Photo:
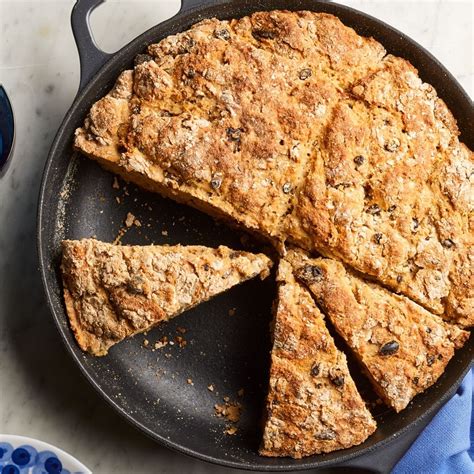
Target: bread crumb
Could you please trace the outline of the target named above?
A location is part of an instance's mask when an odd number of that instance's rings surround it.
[[[118,204],[122,203],[121,202],[120,197],[116,196],[115,199]]]
[[[230,308],[228,312],[229,316],[234,316],[236,313],[237,308]]]
[[[227,407],[227,413],[226,418],[231,422],[238,422],[240,418],[240,414],[241,408],[240,410],[240,405],[232,405],[232,404]]]
[[[149,343],[149,340],[148,339],[144,339],[143,344],[144,347],[148,347]]]
[[[112,188],[115,189],[119,189],[120,187],[118,180],[117,176],[116,178],[115,176],[112,184]]]
[[[116,237],[113,242],[114,245],[120,245],[121,243],[121,239],[126,233],[128,229],[125,227],[121,227],[123,228],[120,228],[118,233]]]
[[[191,378],[188,378],[187,381],[188,384],[194,386],[194,384]]]
[[[132,213],[128,212],[125,220],[125,224],[127,228],[130,228],[133,224],[135,220],[135,216]]]
[[[228,421],[232,423],[237,423],[240,419],[242,409],[242,405],[237,402],[230,402],[230,404],[227,400],[224,404],[214,404],[215,415],[218,417],[224,417]]]
[[[142,226],[141,222],[137,219],[134,219],[134,222],[133,222],[135,226],[140,227]]]
[[[176,342],[179,346],[181,348],[185,347],[187,345],[187,341],[182,337],[180,336],[176,336],[175,340]]]
[[[168,231],[164,230],[160,233],[164,236],[168,236]]]
[[[182,327],[178,327],[176,330],[176,332],[179,332],[181,334],[185,334],[187,331],[187,329]]]
[[[168,338],[165,336],[159,340],[159,341],[154,344],[154,348],[157,349],[159,349],[166,346],[168,343]]]
[[[236,426],[229,426],[224,432],[225,434],[230,435],[235,435],[238,430]]]
[[[214,391],[214,386],[215,385],[211,384],[207,386],[208,390],[212,392]]]
[[[225,402],[229,402],[230,398],[228,396],[224,396],[226,397],[223,397],[223,399]]]

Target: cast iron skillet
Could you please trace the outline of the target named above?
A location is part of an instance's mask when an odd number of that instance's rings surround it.
[[[124,243],[172,243],[216,245],[221,244],[242,248],[240,235],[194,210],[129,186],[126,192],[112,188],[113,177],[91,161],[76,155],[71,146],[75,128],[81,125],[90,106],[110,89],[121,71],[132,66],[135,55],[144,51],[146,45],[186,29],[201,19],[214,16],[223,19],[240,17],[258,10],[284,9],[299,10],[304,9],[333,13],[359,33],[379,40],[389,52],[407,58],[419,69],[421,77],[433,85],[455,115],[465,143],[474,148],[474,115],[471,100],[452,76],[432,55],[406,36],[378,20],[350,8],[333,3],[305,0],[183,0],[182,7],[177,15],[147,31],[112,56],[97,49],[91,36],[88,24],[89,13],[103,0],[78,0],[72,14],[72,25],[81,60],[81,78],[79,91],[56,136],[45,167],[39,200],[38,221],[38,245],[40,266],[47,299],[60,333],[71,355],[92,385],[125,418],[152,438],[169,447],[204,460],[227,466],[258,470],[278,471],[328,467],[337,465],[370,467],[378,471],[388,471],[406,447],[400,441],[418,432],[455,391],[471,364],[473,351],[472,337],[464,349],[458,351],[440,380],[399,415],[387,410],[377,414],[379,429],[364,444],[350,449],[300,460],[263,458],[256,455],[261,434],[259,423],[266,389],[270,346],[268,327],[271,303],[275,293],[273,280],[251,281],[224,294],[148,334],[150,345],[165,335],[172,340],[179,326],[186,328],[187,347],[181,348],[176,344],[156,351],[142,347],[143,335],[116,345],[105,358],[93,358],[79,351],[69,328],[62,300],[58,267],[61,239],[92,236],[112,242],[129,210],[142,221],[142,227],[130,229],[123,239]],[[241,400],[245,407],[236,436],[224,435],[224,421],[213,417],[213,405],[225,396],[235,399],[241,387],[245,392]],[[364,379],[357,381],[363,392],[369,394]],[[209,383],[215,385],[214,393],[207,389]],[[231,308],[237,308],[234,316],[227,314]]]

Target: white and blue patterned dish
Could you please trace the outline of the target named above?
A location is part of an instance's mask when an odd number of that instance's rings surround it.
[[[93,474],[90,470],[72,456],[60,449],[47,443],[34,439],[26,437],[13,435],[0,434],[0,474]]]

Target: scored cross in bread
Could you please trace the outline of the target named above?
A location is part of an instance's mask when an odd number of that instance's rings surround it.
[[[247,228],[271,240],[281,248],[284,242],[337,258],[449,320],[463,326],[474,325],[474,236],[471,219],[474,207],[473,153],[459,141],[455,120],[434,89],[419,79],[416,69],[405,60],[387,55],[382,45],[372,39],[363,38],[332,15],[309,12],[272,11],[259,13],[232,21],[204,20],[186,31],[149,46],[147,55],[140,55],[133,70],[123,72],[112,91],[92,107],[83,127],[76,130],[75,147],[108,169],[141,186]]]
[[[66,240],[62,242],[63,252],[61,269],[63,278],[66,307],[72,329],[80,348],[94,355],[105,355],[110,347],[127,337],[149,330],[161,322],[166,321],[228,289],[258,275],[262,278],[268,276],[272,261],[265,255],[233,250],[224,246],[215,249],[202,246],[122,246],[105,243],[92,239]]]
[[[269,389],[266,405],[266,417],[260,454],[268,456],[290,456],[295,458],[342,449],[362,443],[376,428],[376,424],[355,386],[348,369],[345,355],[337,349],[332,338],[325,325],[324,316],[317,307],[308,289],[295,280],[290,263],[282,259],[279,264],[277,280],[279,284],[275,308]]]
[[[462,347],[469,337],[469,333],[454,325],[447,323],[404,296],[396,295],[377,285],[363,280],[345,269],[341,263],[327,258],[308,258],[303,252],[291,250],[287,255],[297,279],[307,285],[319,306],[360,362],[378,394],[386,403],[398,412],[404,409],[415,395],[422,392],[437,381],[454,354],[455,349]]]

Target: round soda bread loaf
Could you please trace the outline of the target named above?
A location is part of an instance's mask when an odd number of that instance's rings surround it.
[[[148,47],[146,54],[137,56],[133,70],[123,71],[111,92],[92,106],[83,126],[76,131],[74,147],[125,179],[152,191],[194,207],[270,240],[284,257],[288,245],[340,261],[319,260],[317,265],[336,270],[331,285],[306,281],[302,272],[290,285],[319,304],[310,312],[324,328],[324,312],[358,357],[380,395],[397,410],[403,409],[412,397],[437,380],[452,354],[469,336],[456,326],[467,328],[474,324],[474,163],[472,151],[459,141],[456,121],[433,87],[419,79],[417,70],[406,60],[388,54],[376,40],[362,37],[331,15],[311,12],[270,11],[228,21],[208,19]],[[311,420],[300,419],[281,427],[278,413],[289,413],[290,407],[278,406],[286,392],[278,391],[277,376],[290,381],[302,368],[296,348],[306,346],[294,333],[295,352],[280,354],[286,335],[275,335],[266,435],[261,452],[268,455],[288,455],[297,457],[360,443],[373,429],[369,416],[359,407],[366,422],[364,432],[345,439],[295,441],[305,423],[317,434],[316,423],[327,415]],[[300,324],[311,317],[280,298],[279,306],[295,310],[287,318]],[[369,300],[381,296],[386,303],[378,321]],[[348,397],[330,385],[327,394],[347,408]],[[331,345],[329,352],[312,353],[310,358],[338,358],[339,351]],[[403,351],[410,353],[405,374],[394,361]],[[352,327],[345,310],[360,313],[361,328]],[[398,381],[395,388],[384,378],[383,369],[388,366]],[[310,374],[301,370],[301,386],[315,387]],[[409,351],[421,340],[424,360]],[[293,364],[295,373],[278,374],[279,368]],[[354,401],[360,399],[355,386],[348,384]],[[338,301],[329,296],[333,290],[347,297]],[[288,391],[295,405],[303,395]],[[401,327],[388,323],[394,314]],[[369,304],[370,321],[362,320]],[[347,371],[344,358],[339,359],[341,370]],[[368,336],[359,346],[350,342]],[[312,291],[306,294],[300,285],[306,284]],[[405,399],[399,395],[409,386]],[[301,252],[298,259],[309,258]]]

